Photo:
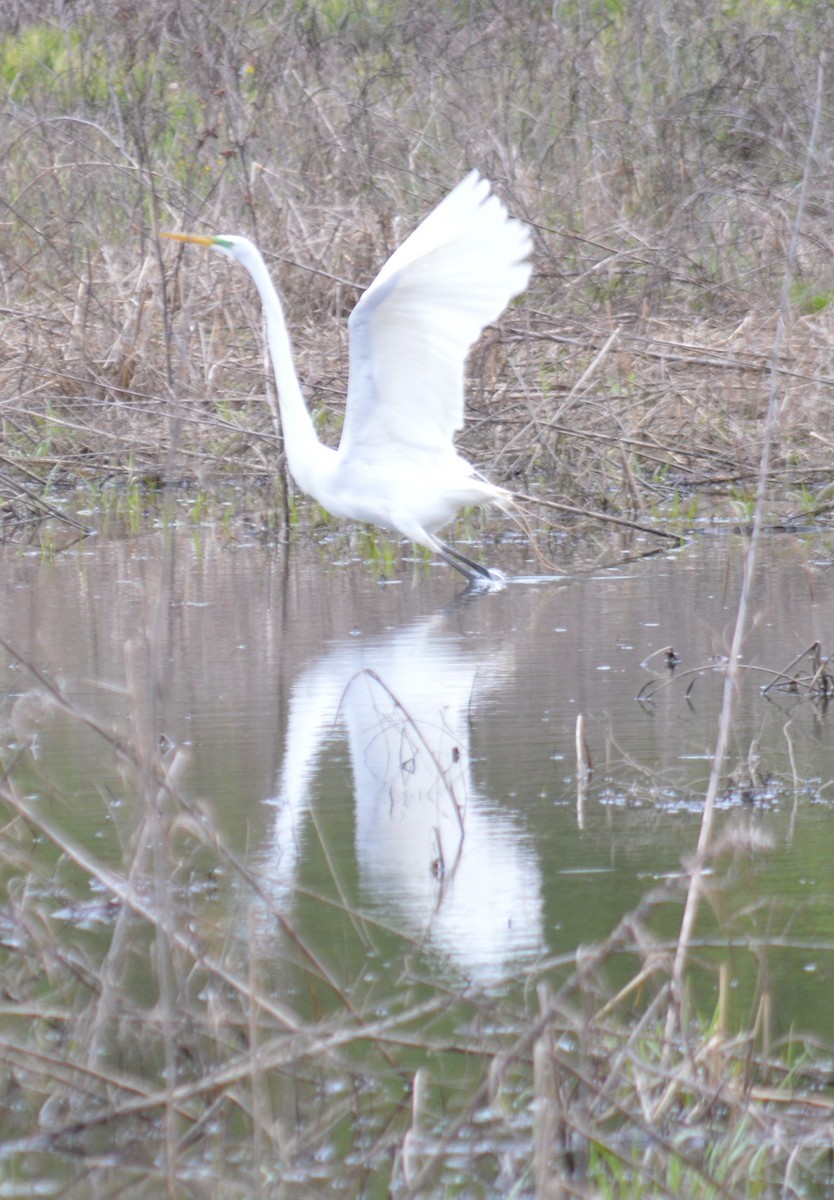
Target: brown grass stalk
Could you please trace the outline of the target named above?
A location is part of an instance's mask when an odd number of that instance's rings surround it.
[[[701,900],[704,871],[708,864],[712,845],[716,797],[722,780],[733,721],[741,667],[742,648],[747,631],[750,594],[756,568],[758,546],[764,520],[766,496],[769,484],[772,448],[783,407],[777,369],[790,318],[789,298],[796,264],[798,246],[815,158],[824,94],[824,67],[821,61],[817,71],[816,92],[802,180],[783,278],[780,309],[771,356],[771,374],[768,406],[764,424],[755,505],[745,558],[741,589],[726,667],[722,704],[698,842],[690,871],[690,877],[672,973],[672,980],[676,993],[676,1005],[670,1006],[667,1039],[671,1041],[676,1023],[683,1025],[684,979],[689,957],[689,948]]]

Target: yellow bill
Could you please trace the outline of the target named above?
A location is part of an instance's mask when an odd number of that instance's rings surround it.
[[[206,246],[212,246],[216,238],[208,236],[166,232],[161,232],[161,236],[169,239]]]

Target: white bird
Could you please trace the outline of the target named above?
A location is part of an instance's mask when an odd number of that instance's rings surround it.
[[[243,236],[162,235],[213,248],[239,262],[252,277],[262,302],[277,389],[288,467],[297,485],[335,516],[367,522],[394,531],[440,555],[472,583],[502,578],[441,540],[436,534],[462,507],[492,502],[506,509],[512,493],[486,480],[456,450],[452,439],[464,420],[464,365],[467,353],[480,334],[526,286],[532,269],[528,259],[532,246],[529,227],[510,216],[485,179],[472,170],[422,222],[386,262],[349,317],[349,378],[345,418],[338,450],[319,442],[293,363],[291,345],[280,300],[258,248]]]

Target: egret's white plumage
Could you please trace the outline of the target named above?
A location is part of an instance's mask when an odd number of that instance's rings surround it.
[[[452,437],[464,419],[464,365],[467,352],[483,330],[526,285],[530,274],[531,237],[527,226],[511,217],[478,171],[472,171],[423,221],[387,261],[355,307],[348,321],[350,365],[346,415],[337,451],[319,443],[293,364],[292,351],[280,300],[258,248],[245,237],[165,234],[174,239],[209,246],[237,260],[251,275],[262,301],[277,387],[288,466],[297,484],[334,515],[368,522],[399,533],[439,554],[471,580],[493,576],[435,535],[463,506],[491,502],[506,504],[510,493],[482,478],[455,450]]]

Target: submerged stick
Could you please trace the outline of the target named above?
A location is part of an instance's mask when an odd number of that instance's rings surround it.
[[[44,514],[68,525],[78,530],[85,535],[93,533],[93,529],[85,525],[66,513],[62,512],[19,481],[13,481],[4,472],[0,471],[0,479],[9,486],[10,490],[14,489],[17,496],[23,496],[38,508],[42,510]]]
[[[538,506],[542,506],[572,515],[577,515],[631,529],[671,540],[680,546],[685,540],[681,534],[606,513],[569,504],[532,496],[523,493],[512,491],[513,498]]]

